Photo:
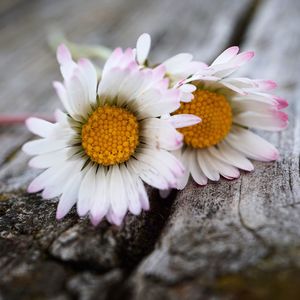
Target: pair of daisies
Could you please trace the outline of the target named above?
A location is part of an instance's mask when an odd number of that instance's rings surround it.
[[[66,112],[56,111],[56,122],[52,123],[36,118],[27,119],[28,129],[41,138],[26,143],[23,148],[26,153],[34,156],[28,164],[32,167],[45,170],[31,182],[28,189],[30,193],[41,192],[44,199],[59,198],[57,218],[62,219],[76,203],[78,216],[89,216],[92,223],[96,225],[104,218],[110,222],[119,225],[128,211],[136,215],[149,208],[149,202],[144,183],[163,191],[169,190],[173,188],[182,189],[186,186],[190,175],[198,185],[205,185],[209,180],[218,181],[221,176],[231,180],[240,176],[239,169],[250,171],[254,169],[250,159],[262,161],[270,161],[278,159],[278,152],[275,147],[248,129],[249,127],[274,131],[281,130],[287,126],[287,114],[280,111],[288,105],[285,100],[269,93],[277,86],[273,81],[228,77],[254,56],[253,52],[240,52],[238,47],[227,48],[210,66],[192,59],[192,55],[184,53],[176,55],[155,67],[149,67],[147,59],[151,43],[149,34],[143,34],[139,38],[135,49],[115,49],[105,63],[100,79],[93,64],[88,59],[81,59],[77,62],[73,61],[69,50],[64,45],[58,46],[57,57],[64,82],[54,82],[54,86]]]

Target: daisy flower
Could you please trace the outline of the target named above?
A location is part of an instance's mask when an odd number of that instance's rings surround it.
[[[57,219],[63,218],[76,203],[78,216],[89,216],[93,224],[97,224],[105,217],[109,222],[120,225],[128,210],[137,216],[143,210],[149,210],[149,200],[143,183],[159,189],[167,189],[176,186],[179,177],[184,174],[184,166],[169,152],[182,147],[183,137],[174,127],[196,124],[200,121],[199,117],[191,115],[177,115],[168,121],[159,117],[174,112],[180,107],[180,90],[169,88],[169,81],[165,76],[165,66],[160,66],[154,69],[141,68],[136,61],[135,49],[122,50],[118,48],[111,54],[104,66],[101,79],[98,81],[95,67],[88,59],[80,59],[76,64],[66,46],[62,45],[57,49],[57,56],[64,82],[54,82],[54,87],[67,113],[57,110],[55,124],[35,117],[27,120],[28,129],[41,138],[28,142],[22,148],[27,154],[35,156],[28,163],[33,168],[46,169],[32,181],[28,188],[29,193],[41,192],[44,199],[59,197],[57,212]]]
[[[288,115],[281,110],[288,105],[287,101],[270,93],[276,86],[275,82],[268,80],[228,77],[254,56],[254,52],[250,51],[239,53],[239,47],[231,47],[218,56],[210,66],[202,68],[182,83],[191,83],[197,88],[193,93],[194,99],[188,103],[181,103],[180,107],[173,115],[188,113],[201,117],[202,123],[178,130],[184,135],[184,145],[181,150],[177,151],[176,155],[183,163],[186,168],[185,175],[178,181],[177,189],[185,188],[190,174],[197,184],[203,185],[207,184],[208,180],[218,181],[221,175],[228,179],[238,178],[240,174],[239,169],[251,171],[255,168],[249,159],[261,161],[270,161],[277,160],[279,156],[278,150],[271,144],[249,129],[251,128],[272,131],[280,131],[288,126]],[[171,65],[169,60],[169,65],[165,65],[168,71]]]
[[[208,180],[218,181],[221,175],[228,179],[238,178],[240,174],[239,169],[250,171],[254,169],[253,165],[249,159],[261,161],[272,161],[277,159],[279,155],[277,149],[268,142],[250,130],[250,128],[277,131],[284,129],[288,123],[288,115],[281,110],[288,105],[287,101],[272,94],[271,91],[276,88],[276,84],[270,80],[254,80],[247,78],[235,78],[229,76],[253,57],[254,53],[250,51],[239,53],[239,47],[230,47],[217,57],[210,67],[203,63],[194,61],[192,55],[184,53],[172,57],[161,64],[166,68],[166,73],[173,85],[178,87],[181,91],[182,102],[180,108],[171,115],[184,114],[193,114],[201,118],[202,122],[196,125],[178,129],[184,136],[184,146],[174,154],[182,161],[186,169],[185,175],[178,181],[177,188],[182,189],[186,186],[190,174],[198,184],[203,185],[207,184]],[[137,57],[145,57],[142,52],[149,53],[146,47],[137,47]],[[140,43],[150,38],[145,35],[140,38]],[[150,42],[146,43],[150,48]]]

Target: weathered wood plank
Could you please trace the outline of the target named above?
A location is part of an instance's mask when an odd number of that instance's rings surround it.
[[[154,251],[139,267],[133,279],[133,284],[136,288],[136,299],[299,299],[299,278],[300,258],[299,252],[300,242],[300,180],[299,176],[300,128],[300,105],[298,100],[300,93],[300,84],[297,76],[300,66],[299,52],[300,46],[300,29],[295,23],[300,11],[299,1],[291,0],[283,2],[279,0],[270,0],[262,3],[254,18],[247,34],[247,38],[243,48],[254,49],[258,55],[253,63],[244,69],[245,74],[255,77],[276,79],[280,87],[279,93],[289,99],[290,125],[287,131],[280,133],[261,133],[281,150],[281,159],[275,163],[255,163],[255,172],[244,174],[237,180],[230,182],[223,180],[219,183],[200,188],[190,182],[186,189],[179,193],[174,204],[170,218]]]

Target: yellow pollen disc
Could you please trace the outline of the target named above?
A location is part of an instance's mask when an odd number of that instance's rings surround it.
[[[211,91],[198,89],[194,93],[194,99],[188,103],[182,103],[179,109],[174,114],[192,114],[199,117],[203,120],[196,125],[178,129],[184,136],[184,143],[194,148],[206,148],[217,144],[227,136],[231,128],[232,122],[232,112],[231,107],[225,96]]]
[[[127,161],[134,152],[139,142],[139,133],[138,122],[135,116],[130,112],[123,108],[112,106],[103,106],[96,109],[85,124],[83,125],[81,134],[82,140],[82,145],[86,153],[90,158],[93,161],[99,164],[106,166],[123,163],[123,162]]]

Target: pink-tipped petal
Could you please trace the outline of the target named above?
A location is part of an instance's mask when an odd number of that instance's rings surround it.
[[[242,65],[254,57],[255,54],[254,51],[245,51],[247,52],[243,52],[239,54],[234,58],[232,62],[234,62],[235,65],[240,66]]]
[[[275,82],[271,80],[256,80],[254,81],[260,90],[266,91],[271,90],[276,88],[277,86],[276,82]]]
[[[174,127],[177,128],[181,128],[185,127],[192,126],[201,122],[201,118],[197,116],[190,114],[178,114],[180,115],[175,115],[170,117],[169,120]]]
[[[73,59],[72,58],[71,54],[69,50],[66,46],[67,45],[62,44],[58,46],[56,56],[57,54],[57,60],[60,64],[64,64],[69,62]]]
[[[288,105],[288,101],[282,98],[278,97],[274,97],[275,101],[276,99],[277,105],[277,109],[279,109],[280,110],[285,108],[288,107],[289,103]]]
[[[219,64],[223,64],[226,63],[236,56],[239,51],[239,47],[235,46],[232,46],[224,51],[216,58],[212,64],[212,66]]]

